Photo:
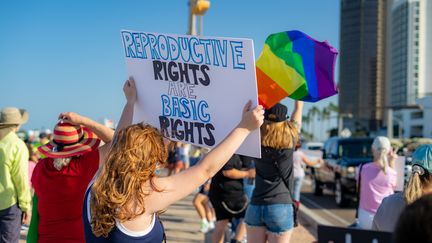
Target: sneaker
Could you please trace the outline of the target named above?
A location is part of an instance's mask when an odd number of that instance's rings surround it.
[[[199,231],[203,233],[207,233],[209,230],[209,223],[205,221],[202,221],[200,226],[200,230]]]
[[[29,230],[29,226],[23,224],[22,226],[21,224],[21,231],[28,231]]]
[[[211,221],[208,225],[209,230],[213,230],[215,227],[215,222],[213,221]]]

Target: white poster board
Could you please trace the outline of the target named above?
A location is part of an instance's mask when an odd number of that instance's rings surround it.
[[[405,171],[405,163],[406,159],[405,156],[399,156],[395,161],[395,169],[397,173],[397,181],[395,191],[403,191],[404,187]]]
[[[173,140],[181,141],[203,147],[212,148],[221,142],[240,121],[244,105],[251,99],[254,106],[258,104],[253,41],[248,39],[162,34],[125,30],[121,31],[128,75],[133,77],[136,83],[138,95],[138,101],[135,106],[133,123],[145,122],[159,129],[164,136]],[[260,158],[261,154],[259,128],[249,135],[236,153]]]

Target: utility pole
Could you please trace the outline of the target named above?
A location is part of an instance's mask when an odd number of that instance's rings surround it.
[[[388,117],[387,124],[387,137],[390,139],[394,138],[393,137],[394,132],[393,129],[393,108],[388,108],[387,113]]]

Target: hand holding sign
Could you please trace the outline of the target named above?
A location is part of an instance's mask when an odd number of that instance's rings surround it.
[[[127,79],[123,87],[123,90],[128,103],[133,104],[136,102],[137,98],[137,94],[135,84],[133,77],[129,77],[128,81]]]
[[[243,110],[242,119],[238,126],[240,128],[244,128],[248,130],[248,131],[252,131],[258,128],[262,125],[264,118],[264,111],[263,107],[260,105],[251,110],[252,104],[250,100],[245,106]]]

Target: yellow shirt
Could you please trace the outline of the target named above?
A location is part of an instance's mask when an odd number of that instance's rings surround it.
[[[29,155],[28,150],[24,142],[17,136],[15,132],[11,132],[0,140],[0,210],[8,208],[18,203],[19,208],[24,212],[30,211],[31,207],[31,202],[30,187],[28,177],[28,167]]]

